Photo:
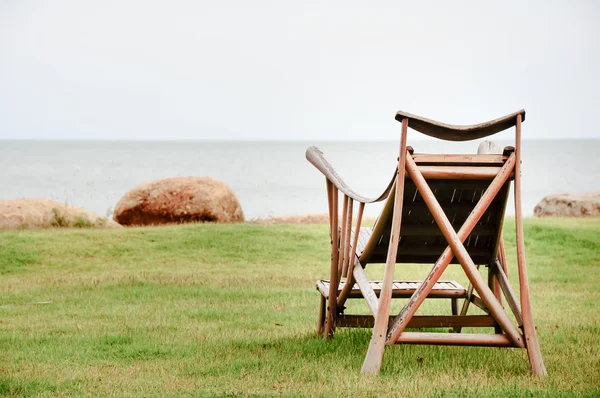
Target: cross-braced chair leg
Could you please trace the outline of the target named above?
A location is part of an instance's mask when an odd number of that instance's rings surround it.
[[[516,130],[517,161],[515,167],[515,182],[514,186],[515,202],[515,219],[516,229],[517,259],[519,275],[520,294],[522,315],[523,319],[523,330],[526,342],[527,351],[531,366],[532,373],[539,375],[548,375],[544,364],[534,323],[529,293],[528,274],[527,276],[522,218],[521,199],[521,164],[520,151],[522,115],[517,115]]]
[[[405,166],[408,153],[406,147],[408,121],[406,118],[402,123],[400,151],[394,208],[391,235],[387,257],[383,285],[380,295],[378,310],[375,319],[375,324],[372,335],[367,354],[363,363],[361,373],[379,373],[383,358],[383,354],[386,342],[389,319],[389,312],[391,299],[395,265],[400,233],[406,167]]]

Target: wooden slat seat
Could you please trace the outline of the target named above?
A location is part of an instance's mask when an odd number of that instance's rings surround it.
[[[467,290],[455,281],[438,281],[434,286],[431,292],[428,296],[430,298],[463,298],[467,297]],[[409,298],[421,284],[421,281],[393,281],[392,298]],[[318,280],[316,284],[317,289],[325,299],[329,298],[330,280]],[[354,284],[349,294],[348,298],[361,298],[363,297],[358,285]],[[370,281],[370,284],[375,293],[379,296],[382,286],[383,281]],[[341,281],[337,292],[341,292],[346,282]]]

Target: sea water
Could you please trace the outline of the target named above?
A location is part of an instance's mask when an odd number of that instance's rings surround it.
[[[398,141],[380,142],[305,142],[271,141],[0,141],[0,200],[28,197],[46,198],[91,210],[102,216],[110,215],[118,201],[126,192],[140,184],[167,177],[186,176],[208,176],[224,182],[231,187],[240,201],[247,219],[298,214],[327,212],[325,179],[305,158],[305,151],[310,144],[319,147],[350,187],[363,196],[376,197],[384,190],[393,174],[397,160],[399,147]],[[600,191],[600,140],[523,140],[522,158],[523,188],[523,211],[525,216],[531,216],[536,203],[549,194]],[[417,141],[409,143],[418,153],[476,153],[478,142],[452,143],[437,141]],[[366,206],[365,213],[370,216],[378,215],[380,204]],[[515,213],[510,204],[507,210],[509,216]],[[511,143],[498,142],[502,147]]]

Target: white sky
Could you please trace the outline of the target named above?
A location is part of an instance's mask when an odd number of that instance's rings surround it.
[[[597,115],[600,109],[600,1],[498,1],[495,5],[479,1],[245,1],[165,1],[1,0],[0,5],[0,139],[245,139],[344,140],[397,138],[400,125],[393,118],[398,108],[448,123],[467,124],[488,120],[523,108],[527,109],[524,138],[600,137]]]

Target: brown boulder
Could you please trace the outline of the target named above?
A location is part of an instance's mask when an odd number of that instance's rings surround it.
[[[120,225],[113,221],[102,217],[90,211],[47,199],[27,198],[12,200],[4,200],[0,201],[0,229],[15,229],[38,228],[65,227],[110,227],[108,228],[120,227]]]
[[[591,192],[593,193],[551,195],[544,198],[541,202],[537,204],[534,210],[534,215],[539,216],[579,217],[584,216],[600,216],[600,192]]]
[[[116,206],[113,217],[115,221],[123,225],[150,225],[174,223],[199,222],[214,222],[221,223],[244,222],[244,216],[240,203],[233,192],[226,184],[208,177],[177,177],[175,178],[167,178],[143,184],[127,192]]]

